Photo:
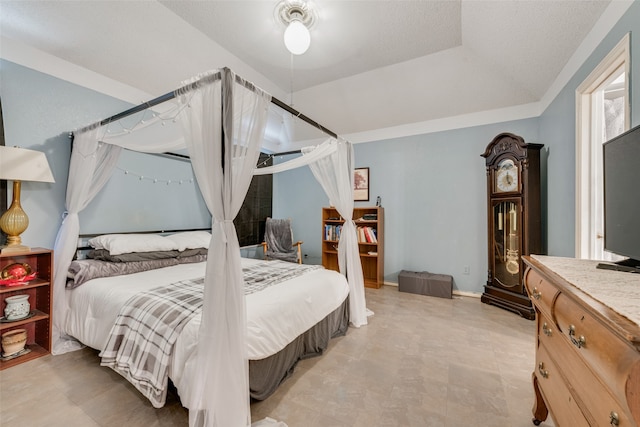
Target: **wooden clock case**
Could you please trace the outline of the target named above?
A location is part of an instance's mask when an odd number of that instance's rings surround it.
[[[488,275],[481,301],[516,313],[530,320],[535,319],[535,311],[525,288],[523,256],[531,254],[542,254],[540,155],[543,144],[526,143],[522,137],[509,133],[501,133],[491,141],[482,155],[486,160],[488,231]],[[504,170],[505,166],[509,168],[508,174]]]

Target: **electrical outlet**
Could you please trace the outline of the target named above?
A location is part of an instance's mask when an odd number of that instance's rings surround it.
[[[470,267],[468,266],[464,266],[463,274],[468,275],[470,274]]]

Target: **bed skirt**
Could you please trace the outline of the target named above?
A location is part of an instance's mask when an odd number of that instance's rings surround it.
[[[253,400],[264,400],[274,392],[282,382],[292,374],[298,361],[304,359],[320,355],[327,349],[330,339],[339,336],[344,336],[347,332],[349,321],[349,299],[347,298],[337,309],[286,346],[283,350],[265,359],[249,361],[249,373],[250,395]]]

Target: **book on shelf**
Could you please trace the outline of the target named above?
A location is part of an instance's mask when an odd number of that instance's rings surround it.
[[[368,226],[357,226],[358,242],[361,243],[377,243],[376,229]]]
[[[356,229],[358,241],[360,243],[377,243],[377,231],[375,228],[368,226],[358,226]],[[325,224],[324,233],[324,240],[331,241],[339,241],[343,225]]]
[[[339,240],[342,228],[342,225],[336,225],[326,224],[325,227],[325,240],[335,241]]]
[[[364,227],[365,238],[366,238],[367,243],[372,243],[374,242],[373,237],[373,235],[370,227]]]

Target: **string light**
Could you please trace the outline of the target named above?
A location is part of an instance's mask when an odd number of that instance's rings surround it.
[[[113,122],[105,124],[103,134],[101,139],[115,138],[124,134],[129,134],[135,131],[137,128],[149,125],[159,121],[162,126],[166,126],[167,120],[171,123],[177,123],[177,118],[183,110],[185,108],[191,108],[190,102],[195,93],[196,92],[191,92],[187,95],[188,99],[180,98],[183,99],[167,111],[162,113],[157,113],[148,109],[142,111],[139,119],[134,124],[126,126],[123,124],[122,120],[117,120]],[[113,129],[113,126],[118,126],[120,129]],[[150,117],[147,116],[149,113]]]
[[[272,154],[269,154],[267,158],[263,161],[258,163],[256,166],[256,168],[258,168],[265,165],[271,160],[275,158],[276,157]]]
[[[98,144],[96,149],[91,153],[77,153],[84,158],[96,158],[96,152],[105,144],[104,140],[111,138],[116,138],[125,134],[130,134],[138,128],[142,126],[151,125],[156,122],[160,121],[162,126],[165,126],[166,121],[169,120],[173,123],[177,123],[177,117],[187,105],[194,93],[190,92],[188,101],[184,97],[180,98],[183,101],[164,113],[156,113],[147,109],[143,110],[141,116],[136,123],[127,128],[120,119],[102,126],[97,125],[94,127],[101,127],[102,137],[98,136]],[[147,122],[146,118],[147,112],[151,112],[151,119]],[[120,131],[114,130],[112,126],[120,126]],[[73,138],[75,131],[69,133],[69,138]]]
[[[135,177],[140,181],[149,181],[155,184],[162,183],[160,184],[165,184],[168,186],[172,184],[182,185],[186,183],[191,184],[195,182],[193,178],[187,179],[163,179],[152,177],[146,176],[119,167],[115,167],[124,173],[124,175],[129,175]]]

